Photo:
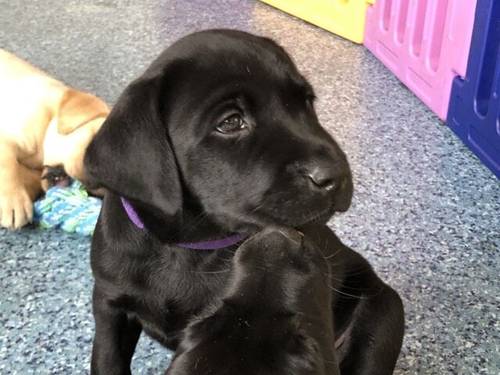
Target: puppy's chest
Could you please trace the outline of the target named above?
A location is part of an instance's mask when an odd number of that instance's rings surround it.
[[[227,282],[227,271],[207,271],[205,266],[201,265],[185,264],[172,259],[157,258],[150,262],[150,266],[143,269],[141,280],[146,286],[140,294],[135,296],[134,302],[130,307],[130,312],[136,316],[147,333],[165,345],[171,347],[175,347],[178,341],[180,332],[184,329],[194,315],[198,314],[205,308],[219,298],[224,289]]]

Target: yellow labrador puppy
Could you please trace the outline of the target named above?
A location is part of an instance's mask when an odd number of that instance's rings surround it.
[[[97,97],[70,88],[19,58],[0,48],[0,226],[12,229],[19,228],[32,220],[33,201],[42,191],[41,176],[43,166],[62,166],[69,176],[84,181],[83,156],[87,146],[102,124],[109,111],[108,106]]]

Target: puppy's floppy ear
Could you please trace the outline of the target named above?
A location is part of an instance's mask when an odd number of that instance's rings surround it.
[[[57,115],[57,129],[59,134],[65,135],[69,134],[84,124],[98,117],[104,116],[109,113],[109,107],[100,99],[93,95],[69,88],[64,94],[60,103]]]
[[[157,78],[140,78],[129,85],[123,93],[86,151],[84,163],[91,186],[100,186],[130,200],[148,229],[154,232],[161,239],[170,234],[165,233],[180,216],[182,205],[182,190],[174,154],[168,135],[167,128],[163,121],[160,111],[161,79]]]

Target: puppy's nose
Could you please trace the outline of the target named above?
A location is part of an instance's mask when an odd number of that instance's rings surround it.
[[[338,173],[333,167],[326,163],[323,163],[312,166],[307,172],[307,176],[315,187],[327,191],[331,191],[336,189],[338,183],[336,178]]]

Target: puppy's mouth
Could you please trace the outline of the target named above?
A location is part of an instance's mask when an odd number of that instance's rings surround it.
[[[261,229],[270,225],[275,226],[284,226],[296,228],[305,225],[315,223],[326,223],[333,215],[337,211],[334,205],[328,204],[321,209],[317,210],[290,210],[286,213],[282,212],[270,212],[266,210],[259,210],[258,212],[254,212],[255,216],[250,221]]]
[[[251,203],[253,204],[240,207],[234,211],[227,211],[221,215],[217,215],[215,221],[226,227],[227,223],[231,223],[228,229],[233,232],[247,233],[247,234],[259,231],[268,226],[282,226],[296,228],[310,224],[318,224],[325,225],[336,212],[345,212],[350,206],[352,195],[352,182],[348,180],[335,191],[320,195],[311,195],[296,193],[283,192],[263,194],[261,198]]]

